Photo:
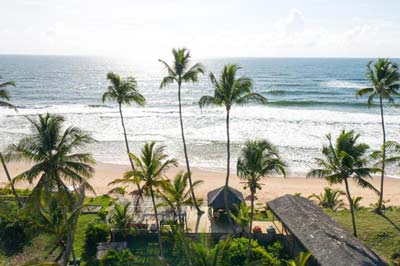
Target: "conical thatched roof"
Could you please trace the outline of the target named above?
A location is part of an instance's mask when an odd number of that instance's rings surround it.
[[[224,186],[221,187],[211,191],[207,194],[208,206],[213,208],[216,209],[225,209],[224,198]],[[234,204],[239,204],[244,201],[243,194],[239,191],[233,188],[229,187],[228,190],[228,199],[230,206],[231,210],[233,208]]]
[[[329,216],[320,208],[311,201],[302,197],[290,195],[285,195],[267,203],[268,207],[274,214],[307,250],[311,252],[315,260],[322,266],[380,266],[387,265],[384,261],[371,250],[363,245],[361,242]]]

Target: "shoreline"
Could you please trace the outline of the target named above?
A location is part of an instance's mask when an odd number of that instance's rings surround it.
[[[281,177],[267,177],[262,180],[262,189],[257,192],[257,202],[264,203],[277,197],[287,194],[302,193],[301,195],[306,197],[314,193],[318,194],[322,192],[324,187],[329,186],[328,182],[324,179],[310,178],[299,175],[291,175],[285,178]],[[93,178],[89,182],[95,190],[97,195],[102,195],[107,193],[113,187],[107,186],[111,181],[122,176],[122,174],[131,167],[127,164],[115,164],[98,162],[94,167],[95,171]],[[196,195],[206,201],[208,192],[225,184],[225,171],[221,169],[204,168],[192,167],[193,180],[203,180],[204,182],[200,184],[196,191]],[[400,179],[389,177],[385,177],[385,200],[390,200],[389,205],[400,205]],[[353,196],[362,196],[361,205],[367,206],[377,201],[378,196],[371,191],[352,184],[350,188]],[[11,177],[29,168],[29,164],[25,163],[13,163],[7,164]],[[233,173],[230,177],[230,186],[239,190],[243,193],[244,197],[248,196],[249,191],[243,189],[242,181]],[[171,179],[179,172],[185,168],[181,165],[175,168],[169,168],[164,175]],[[0,187],[4,187],[8,182],[2,167],[0,173]],[[31,188],[34,186],[27,183],[20,183],[15,186],[18,188]],[[379,187],[380,178],[374,178],[370,181],[375,187]],[[333,185],[332,187],[344,190],[344,185]]]

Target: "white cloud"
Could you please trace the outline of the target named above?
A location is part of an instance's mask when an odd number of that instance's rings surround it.
[[[300,33],[304,32],[305,27],[304,18],[301,12],[297,10],[292,10],[289,15],[285,22],[285,28],[287,33]]]

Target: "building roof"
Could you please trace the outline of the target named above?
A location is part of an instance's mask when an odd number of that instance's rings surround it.
[[[221,187],[216,189],[209,192],[207,195],[208,206],[209,206],[215,209],[223,209],[225,208],[224,199],[224,186]],[[239,204],[244,201],[243,194],[239,191],[233,188],[229,187],[228,188],[228,199],[231,209],[234,205],[235,204]]]
[[[302,197],[290,195],[285,195],[267,203],[269,208],[305,248],[312,253],[315,260],[322,266],[346,266],[350,265],[355,266],[379,266],[388,265],[371,250],[363,245],[359,240],[335,221],[320,208],[311,201]]]

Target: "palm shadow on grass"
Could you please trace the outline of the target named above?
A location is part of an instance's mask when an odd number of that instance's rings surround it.
[[[380,215],[380,216],[387,220],[399,233],[400,231],[400,227],[397,225],[388,217],[383,213],[381,214]]]

